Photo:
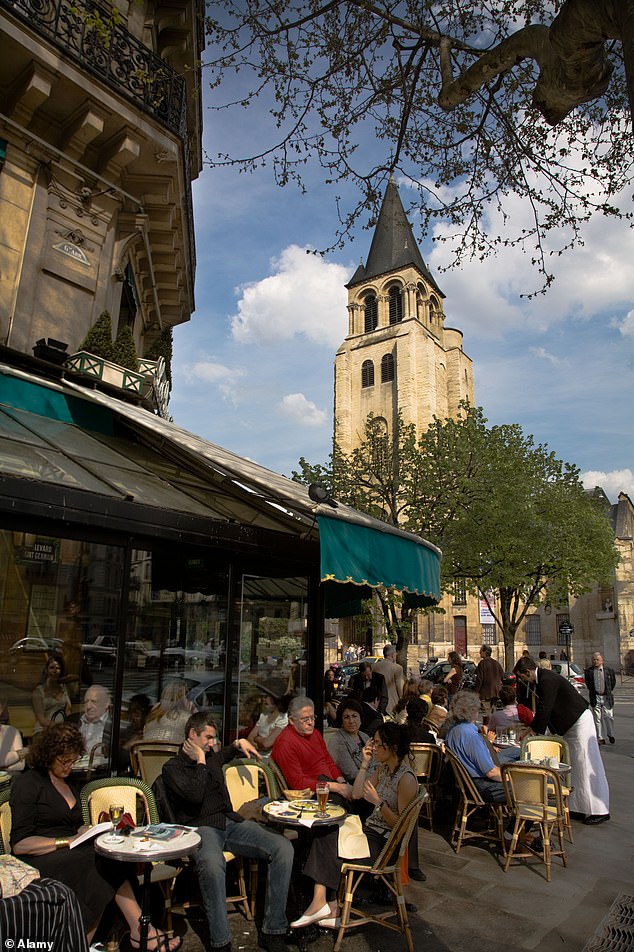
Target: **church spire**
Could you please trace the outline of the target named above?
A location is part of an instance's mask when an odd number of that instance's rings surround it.
[[[415,267],[429,284],[444,298],[443,292],[439,288],[424,262],[402,204],[394,176],[391,174],[375,229],[366,266],[360,264],[349,283],[348,288],[382,275],[410,266]]]

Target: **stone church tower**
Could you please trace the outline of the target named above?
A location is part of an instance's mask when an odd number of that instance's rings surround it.
[[[436,416],[442,419],[456,416],[460,401],[466,399],[473,403],[473,381],[472,362],[462,349],[462,332],[445,326],[444,296],[425,264],[404,211],[395,181],[391,176],[379,215],[366,265],[360,264],[348,285],[349,334],[335,355],[334,433],[336,442],[343,451],[349,452],[361,442],[368,413],[383,418],[391,434],[399,409],[405,423],[413,423],[420,434]]]

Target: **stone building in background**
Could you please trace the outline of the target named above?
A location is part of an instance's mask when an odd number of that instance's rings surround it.
[[[386,432],[391,434],[399,411],[405,423],[413,423],[420,434],[435,418],[445,419],[457,416],[461,399],[474,404],[473,366],[463,347],[463,332],[446,325],[443,294],[423,259],[406,216],[393,176],[389,181],[365,265],[361,263],[348,284],[348,335],[335,355],[334,440],[346,454],[362,443],[369,413],[383,421]],[[633,509],[630,499],[622,493],[613,507],[600,489],[622,559],[613,582],[563,606],[543,606],[529,612],[517,633],[516,657],[526,648],[536,657],[541,650],[557,661],[565,653],[582,668],[590,663],[591,653],[600,649],[609,664],[619,670],[631,648],[634,667],[634,558],[632,548]],[[480,645],[489,644],[498,660],[504,664],[503,638],[485,602],[468,594],[464,584],[457,579],[439,604],[445,612],[417,615],[407,660],[414,671],[418,658],[444,657],[454,649],[478,662]],[[366,618],[353,623],[346,621],[341,636],[343,642],[367,643]],[[381,648],[385,634],[375,628],[373,649]]]

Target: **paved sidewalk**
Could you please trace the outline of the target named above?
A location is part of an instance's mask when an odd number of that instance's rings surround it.
[[[611,822],[589,827],[573,821],[574,845],[568,844],[568,867],[564,870],[559,859],[553,859],[551,884],[545,880],[543,863],[512,866],[505,875],[493,855],[481,846],[464,846],[457,856],[442,836],[421,829],[420,844],[421,863],[427,874],[427,883],[411,883],[406,890],[407,899],[418,907],[410,916],[415,949],[430,952],[503,952],[538,949],[543,952],[580,952],[620,893],[634,894],[632,780],[634,776],[634,678],[625,679],[616,689],[615,724],[617,743],[601,748],[611,790]],[[356,952],[402,952],[406,947],[402,936],[377,927],[365,927],[344,938],[344,949]],[[176,930],[184,936],[183,952],[197,952],[209,948],[205,920],[190,915],[188,921],[175,917]],[[258,949],[256,928],[238,913],[230,913],[234,951]],[[322,935],[309,947],[312,952],[330,952],[334,943],[331,935]],[[296,946],[290,944],[288,952],[296,952]]]

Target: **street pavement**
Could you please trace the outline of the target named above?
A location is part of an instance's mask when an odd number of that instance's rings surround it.
[[[456,856],[443,835],[420,828],[419,844],[421,864],[427,876],[426,883],[409,883],[405,897],[418,908],[409,914],[415,949],[430,952],[504,952],[538,949],[543,952],[581,952],[620,893],[634,896],[632,781],[634,774],[634,678],[625,678],[616,688],[615,720],[616,744],[601,747],[610,787],[611,821],[591,827],[573,820],[574,844],[567,844],[568,868],[563,868],[560,858],[553,858],[551,883],[546,882],[544,864],[535,860],[530,863],[516,861],[505,875],[495,856],[483,845],[465,845]],[[344,937],[343,949],[352,952],[399,952],[407,948],[403,936],[376,926],[366,926]],[[189,909],[187,919],[175,916],[175,930],[184,937],[183,952],[200,952],[209,948],[205,919],[200,910]],[[237,911],[229,915],[234,951],[258,949],[257,928]],[[310,952],[331,952],[333,944],[332,934],[321,931],[309,946]],[[619,946],[619,950],[634,949],[634,944]],[[297,952],[297,945],[289,944],[289,952]]]

